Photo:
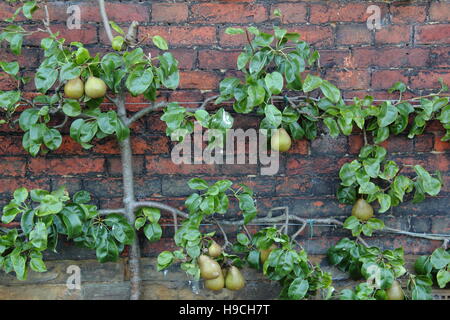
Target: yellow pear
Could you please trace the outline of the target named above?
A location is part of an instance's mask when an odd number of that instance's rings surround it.
[[[217,291],[223,289],[225,281],[224,282],[224,277],[221,273],[217,278],[209,280],[205,280],[205,287],[208,289]]]
[[[404,295],[403,291],[399,282],[395,280],[390,288],[386,290],[387,296],[387,300],[404,300]]]
[[[284,128],[279,128],[271,138],[271,146],[272,150],[281,152],[285,152],[289,150],[291,146],[292,143],[291,138],[287,132]]]
[[[90,76],[86,82],[85,85],[85,91],[87,96],[94,99],[96,98],[100,98],[105,96],[107,88],[105,83],[103,80],[93,76]]]
[[[352,215],[356,217],[360,220],[362,221],[366,221],[373,217],[373,209],[371,205],[365,200],[361,198],[357,200],[352,209]]]
[[[278,247],[274,244],[272,244],[269,248],[265,249],[261,249],[260,252],[260,259],[263,264],[264,264],[267,259],[272,251]]]
[[[64,87],[64,93],[67,98],[76,99],[78,99],[82,97],[84,93],[84,84],[81,79],[78,77],[67,81],[67,82]]]
[[[216,258],[220,256],[222,252],[222,247],[213,240],[211,244],[208,249],[208,255],[211,257]]]
[[[245,285],[245,280],[242,274],[238,268],[234,266],[231,266],[228,271],[226,276],[225,283],[226,288],[230,290],[238,290],[242,289]]]
[[[220,266],[216,261],[205,255],[200,255],[198,259],[198,263],[200,270],[200,274],[203,279],[208,280],[215,279],[221,275],[222,275],[222,271]]]

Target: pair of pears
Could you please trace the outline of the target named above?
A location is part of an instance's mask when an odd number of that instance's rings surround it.
[[[79,99],[85,94],[90,98],[94,99],[104,97],[106,93],[107,87],[105,83],[102,79],[92,76],[91,75],[85,83],[78,77],[68,81],[64,87],[64,93],[67,98],[75,99]]]

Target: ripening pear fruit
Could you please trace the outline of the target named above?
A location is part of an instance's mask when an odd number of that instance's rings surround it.
[[[82,97],[84,93],[84,84],[81,79],[78,77],[67,81],[67,82],[64,87],[64,91],[65,97],[73,99],[78,99]]]
[[[373,217],[373,209],[371,205],[365,200],[361,198],[357,200],[352,209],[352,215],[362,221],[366,221]]]
[[[261,249],[260,252],[260,259],[262,263],[263,265],[267,259],[272,251],[278,247],[274,244],[272,244],[269,248],[265,249]]]
[[[217,278],[209,280],[205,280],[205,287],[208,289],[217,291],[223,289],[224,287],[225,279],[224,281],[224,277],[221,273]]]
[[[238,268],[234,266],[231,266],[228,271],[225,280],[225,285],[227,289],[232,290],[238,290],[242,289],[245,285],[245,280],[242,274]]]
[[[387,296],[387,300],[404,300],[404,294],[402,289],[401,286],[398,281],[395,280],[390,288],[386,290]]]
[[[221,275],[222,275],[222,271],[220,266],[216,261],[209,257],[205,255],[200,255],[198,259],[198,263],[200,270],[200,274],[203,279],[208,280],[215,279]]]
[[[216,258],[220,256],[222,252],[222,247],[217,243],[213,240],[211,244],[208,249],[208,255],[211,257]]]
[[[281,152],[285,152],[289,150],[291,146],[292,143],[291,138],[287,132],[284,128],[279,128],[271,138],[271,146],[272,150]]]
[[[89,97],[94,99],[104,97],[106,93],[107,87],[104,81],[103,80],[93,76],[90,76],[86,82],[84,87],[86,95]]]

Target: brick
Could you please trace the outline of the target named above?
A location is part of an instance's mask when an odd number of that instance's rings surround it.
[[[288,175],[295,174],[333,174],[337,175],[340,168],[349,159],[343,158],[337,159],[329,157],[319,157],[309,158],[311,157],[303,158],[292,158],[292,157],[287,160],[287,164],[286,166]]]
[[[56,25],[50,25],[53,32],[60,32],[60,38],[66,38],[66,43],[75,42],[81,42],[86,45],[89,44],[93,44],[97,43],[97,29],[95,26],[87,24],[82,24],[80,30],[74,29],[68,29],[65,24],[60,24]],[[43,32],[37,32],[30,36],[25,38],[24,43],[26,46],[27,44],[36,46],[40,45],[40,41],[44,38],[48,37],[48,34]]]
[[[310,22],[313,23],[346,22],[366,22],[368,17],[373,13],[367,13],[368,4],[359,3],[334,3],[330,3],[317,5],[313,4],[311,5]],[[383,4],[377,4],[381,9],[381,15],[384,16],[387,10],[387,6]]]
[[[240,53],[239,51],[210,50],[203,50],[199,52],[199,67],[203,69],[211,70],[212,69],[236,69],[237,59]]]
[[[428,70],[420,71],[410,77],[410,83],[412,88],[426,89],[439,88],[441,87],[438,81],[439,78],[442,78],[445,83],[450,83],[450,70],[446,69],[445,70],[435,71]]]
[[[429,134],[425,133],[414,138],[414,148],[415,152],[428,152],[432,151],[434,142],[433,143],[434,138],[432,134]]]
[[[25,159],[18,157],[2,157],[0,158],[1,168],[1,176],[16,176],[14,177],[20,176],[24,176],[25,174],[25,169],[26,163]]]
[[[166,39],[170,46],[185,46],[204,45],[208,45],[216,43],[216,32],[215,27],[205,26],[185,26],[187,27],[175,26],[166,27],[158,26],[153,26],[147,27],[143,26],[139,28],[139,39],[142,40],[147,36],[151,37],[155,35],[159,35]],[[147,40],[149,44],[152,41]]]
[[[428,218],[418,217],[412,217],[411,220],[411,231],[414,232],[427,233],[431,231],[432,219]]]
[[[64,186],[68,191],[71,195],[81,190],[82,188],[82,184],[80,179],[72,178],[64,178],[56,177],[51,179],[51,190],[55,190],[62,186]]]
[[[340,136],[336,138],[332,138],[329,134],[325,134],[319,136],[311,142],[311,153],[315,155],[316,154],[346,154],[348,145],[347,142],[347,138],[344,136]]]
[[[266,9],[263,5],[253,3],[249,4],[211,3],[193,4],[190,9],[192,13],[191,22],[196,23],[241,23],[262,22],[268,19]]]
[[[293,140],[292,145],[288,152],[290,154],[297,154],[308,155],[309,153],[309,144],[308,140],[304,139],[300,140]]]
[[[188,15],[188,8],[186,4],[180,3],[152,3],[152,16],[151,20],[155,22],[182,22],[187,21]]]
[[[149,22],[149,7],[142,3],[141,4],[133,3],[119,3],[107,2],[105,7],[109,20],[115,21],[117,23],[127,23],[131,21],[145,22]],[[80,4],[81,10],[81,17],[84,23],[86,21],[93,22],[102,22],[102,20],[98,6],[96,3],[89,4],[85,3]],[[64,21],[67,19],[65,17]]]
[[[92,158],[94,157],[84,158],[75,157],[62,159],[56,158],[34,158],[30,160],[28,169],[30,173],[37,176],[42,175],[78,175],[104,172],[105,168],[105,160],[102,158]]]
[[[13,90],[17,90],[17,84],[10,75],[7,74],[3,72],[0,72],[0,90],[7,91]]]
[[[349,149],[349,153],[352,154],[359,154],[359,153],[361,149],[364,145],[364,140],[362,135],[351,135],[348,137]]]
[[[181,174],[185,175],[208,174],[213,174],[217,172],[216,166],[207,164],[182,164],[178,165],[174,163],[170,158],[165,158],[158,156],[145,156],[146,165],[146,169],[148,174],[153,175],[166,175]]]
[[[296,32],[300,33],[300,39],[309,43],[313,45],[317,48],[328,47],[332,46],[333,42],[333,29],[329,26],[315,26],[310,25],[306,26],[296,27],[289,30],[291,32]]]
[[[120,158],[112,158],[112,157],[107,159],[108,169],[109,173],[113,175],[122,175],[122,162]],[[134,156],[133,159],[133,172],[138,175],[142,175],[144,171],[144,157],[142,156]]]
[[[305,3],[277,3],[276,5],[272,5],[270,9],[270,13],[272,13],[270,18],[273,20],[279,20],[279,17],[274,16],[273,13],[275,9],[279,9],[283,15],[282,18],[282,23],[301,23],[306,22],[307,10]]]
[[[276,193],[278,196],[301,195],[308,195],[312,194],[312,181],[311,177],[305,176],[293,176],[291,177],[283,177],[277,180]]]
[[[37,188],[49,190],[51,186],[50,184],[50,180],[46,179],[37,179],[34,177],[29,178],[17,177],[4,178],[0,177],[0,195],[8,196],[7,197],[9,201],[12,196],[12,193],[17,189],[21,187],[25,187],[29,189],[35,189]]]
[[[430,21],[433,21],[446,22],[450,21],[450,3],[446,2],[432,2],[429,9],[429,15]]]
[[[12,53],[8,50],[1,50],[0,53],[0,61],[7,61],[9,62],[16,61],[19,63],[20,67],[24,67],[29,68],[34,67],[37,65],[39,56],[41,51],[37,50],[28,48],[22,48],[22,52],[20,56],[17,56]]]
[[[430,54],[430,61],[431,59],[430,65],[434,68],[449,68],[450,66],[450,48],[448,47],[441,47],[443,48],[436,47],[438,48],[432,48]]]
[[[390,25],[386,26],[382,26],[381,30],[377,30],[375,34],[375,44],[390,44],[409,43],[410,41],[411,27],[403,25]]]
[[[426,17],[426,6],[418,6],[407,4],[409,5],[398,5],[392,4],[390,9],[391,15],[391,21],[395,24],[401,24],[420,23],[425,21]]]
[[[188,71],[180,72],[180,82],[179,89],[194,89],[213,90],[218,88],[219,81],[221,80],[215,73],[211,72],[195,70],[196,71]]]
[[[377,70],[372,73],[372,78],[371,87],[375,89],[387,89],[391,87],[395,82],[400,81],[406,83],[408,83],[408,78],[404,73],[404,71],[400,70]]]
[[[371,33],[368,29],[366,25],[361,24],[359,25],[341,25],[337,26],[336,37],[337,44],[342,45],[352,45],[369,44],[371,41]]]
[[[247,39],[245,34],[231,35],[225,33],[226,28],[220,28],[219,33],[219,42],[222,47],[239,47],[240,51],[242,46],[248,43]],[[254,35],[250,35],[250,39],[252,39]],[[232,26],[235,27],[241,27],[239,26]]]
[[[370,75],[367,71],[361,70],[333,70],[326,72],[327,76],[325,77],[336,85],[341,89],[366,89],[369,87],[370,79]]]
[[[407,48],[386,47],[382,48],[353,48],[353,55],[349,64],[352,67],[357,68],[374,66],[375,67],[423,67],[427,65],[429,58],[429,50],[421,48]]]
[[[351,51],[349,50],[325,49],[321,49],[317,51],[319,51],[320,57],[320,63],[322,68],[344,67],[349,68],[354,68],[350,64],[351,60]]]
[[[449,152],[450,150],[450,142],[446,141],[445,142],[441,140],[443,136],[441,133],[440,135],[436,135],[434,139],[434,148],[433,146],[434,151],[441,152]]]
[[[95,198],[106,197],[121,197],[123,192],[123,183],[121,178],[108,178],[108,183],[105,183],[104,177],[99,179],[95,178],[96,179],[89,179],[84,181],[84,189],[92,194]]]
[[[415,34],[416,44],[445,44],[449,43],[450,39],[450,25],[446,24],[437,24],[433,25],[424,25],[415,27]]]
[[[387,140],[381,143],[382,147],[386,148],[389,153],[399,153],[412,152],[413,150],[413,140],[408,138],[406,137],[408,136],[395,136],[391,135],[388,140]]]

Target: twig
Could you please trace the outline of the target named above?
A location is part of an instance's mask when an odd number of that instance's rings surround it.
[[[108,17],[106,12],[104,0],[98,0],[98,1],[100,12],[105,30],[105,31],[110,42],[112,43],[113,39],[112,31],[110,26]]]
[[[220,223],[213,217],[212,218],[212,219],[216,225],[217,225],[221,232],[223,236],[224,240],[224,245],[221,247],[224,249],[226,249],[227,246],[231,246],[231,244],[228,239],[227,235]]]
[[[150,106],[140,110],[128,119],[126,125],[130,125],[134,122],[138,120],[147,114],[157,110],[161,109],[167,105],[167,102],[163,101],[155,104],[150,105]]]

